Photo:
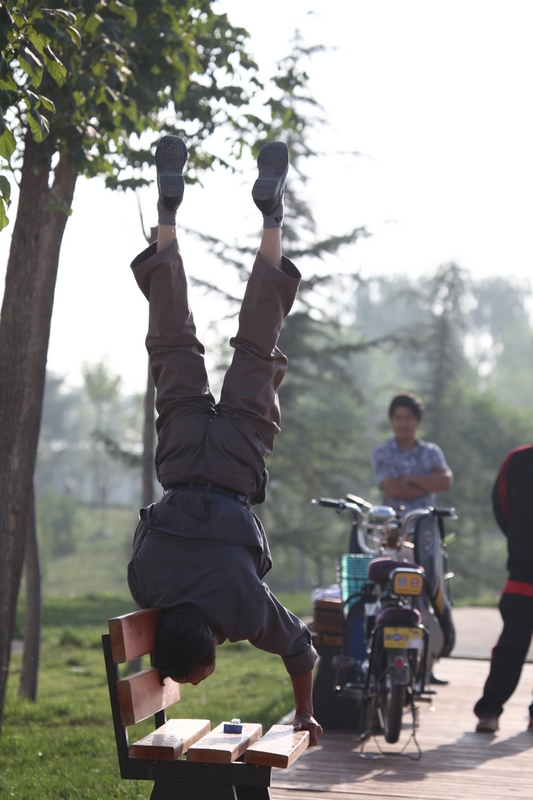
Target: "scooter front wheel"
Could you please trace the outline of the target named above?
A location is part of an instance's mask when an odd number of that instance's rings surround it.
[[[383,723],[385,740],[389,743],[394,743],[398,741],[400,734],[402,722],[402,716],[405,699],[405,686],[399,685],[389,684],[386,691],[384,700],[385,700],[382,710],[383,716]]]

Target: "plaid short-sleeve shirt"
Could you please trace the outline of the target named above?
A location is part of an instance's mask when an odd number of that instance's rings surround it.
[[[393,437],[376,449],[372,455],[372,467],[374,478],[378,486],[388,477],[399,479],[403,476],[410,475],[428,475],[436,468],[449,469],[441,449],[436,444],[417,439],[414,448],[410,451],[404,448]],[[429,493],[418,498],[409,500],[394,499],[383,493],[383,502],[397,510],[403,505],[406,511],[422,507],[435,506],[436,500],[436,493]]]

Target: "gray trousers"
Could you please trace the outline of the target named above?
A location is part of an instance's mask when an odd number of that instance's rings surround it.
[[[255,503],[263,502],[268,478],[265,461],[273,449],[275,435],[280,432],[280,412],[277,392],[287,368],[287,359],[276,346],[282,323],[292,307],[301,275],[291,261],[283,257],[282,270],[277,270],[258,254],[247,285],[239,317],[237,335],[229,341],[235,352],[231,364],[226,373],[219,402],[215,403],[209,384],[204,361],[204,347],[197,338],[193,317],[188,303],[187,284],[182,260],[175,242],[157,254],[154,244],[138,256],[131,265],[136,281],[150,303],[149,328],[146,342],[156,394],[158,444],[156,451],[156,464],[158,479],[164,488],[191,481],[206,482],[247,495]]]

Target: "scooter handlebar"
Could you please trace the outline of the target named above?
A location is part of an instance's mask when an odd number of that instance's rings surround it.
[[[325,507],[334,508],[339,511],[348,510],[355,512],[357,514],[362,516],[363,512],[360,506],[354,503],[340,499],[336,500],[336,499],[320,497],[322,498],[312,500],[311,503]]]

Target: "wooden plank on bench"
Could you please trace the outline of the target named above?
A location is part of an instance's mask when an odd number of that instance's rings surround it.
[[[150,608],[137,611],[111,619],[108,622],[114,663],[117,664],[132,660],[138,657],[154,652],[155,648],[155,637],[157,624],[162,612],[160,608]]]
[[[117,689],[122,725],[127,726],[132,725],[148,717],[180,700],[180,685],[169,678],[165,680],[164,687],[160,683],[160,671],[152,667],[117,681]]]
[[[210,721],[194,719],[171,719],[151,733],[129,746],[129,754],[132,758],[165,761],[174,761],[187,752],[188,748],[204,736],[210,731]]]
[[[262,734],[262,725],[252,723],[243,723],[243,730],[241,734],[232,734],[223,732],[224,723],[222,723],[209,734],[188,749],[187,760],[194,762],[225,763],[232,763],[242,755]]]
[[[244,756],[244,761],[248,763],[283,768],[289,768],[305,750],[309,744],[309,731],[294,731],[291,725],[274,725],[267,733],[248,748]]]

